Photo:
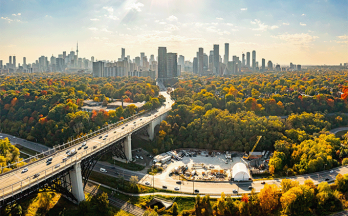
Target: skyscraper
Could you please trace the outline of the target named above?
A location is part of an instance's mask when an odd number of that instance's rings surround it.
[[[247,65],[246,65],[249,69],[250,67],[250,52],[245,53],[247,54],[247,58],[246,56],[247,60]]]
[[[178,61],[178,65],[182,66],[181,67],[181,71],[184,71],[185,63],[185,57],[183,55],[179,55]]]
[[[208,66],[210,71],[213,72],[213,67],[214,69],[213,65],[214,57],[214,51],[210,51],[209,56],[209,66]]]
[[[198,74],[198,59],[199,58],[195,57],[193,59],[193,72],[194,74]]]
[[[77,44],[76,55],[75,59],[74,63],[75,61],[75,66],[78,66],[78,61],[77,63],[78,59],[78,42]]]
[[[12,68],[12,56],[9,56],[9,68]]]
[[[219,45],[215,44],[213,49],[214,51],[214,57],[213,66],[214,66],[213,70],[213,74],[215,75],[219,75],[220,62],[219,61]]]
[[[124,60],[125,58],[125,48],[121,48],[121,59]]]
[[[159,79],[163,79],[167,78],[167,61],[166,57],[167,55],[167,51],[166,47],[159,47],[158,50],[158,77]]]
[[[208,69],[208,55],[204,53],[203,56],[203,71],[207,71]]]
[[[15,70],[17,66],[16,65],[16,56],[13,56],[13,67]]]
[[[201,75],[203,74],[203,48],[199,48],[198,57],[198,74]]]
[[[65,62],[66,55],[66,51],[63,51],[63,58]]]
[[[144,51],[143,53],[142,51],[140,54],[140,66],[144,66],[143,63],[143,59],[145,55]]]
[[[224,62],[223,63],[227,65],[227,63],[229,59],[229,43],[225,43],[225,49]]]
[[[268,61],[268,70],[273,70],[273,65],[272,61]]]
[[[170,78],[177,77],[177,53],[167,53],[167,78]]]
[[[91,62],[94,62],[94,56],[91,57]]]
[[[23,57],[23,67],[25,70],[27,66],[26,63],[26,57]]]
[[[262,58],[262,71],[265,71],[265,60],[266,59]]]
[[[3,62],[4,61],[0,60],[0,69],[4,68],[3,67]]]
[[[245,54],[243,52],[242,57],[242,67],[246,66],[245,65]]]
[[[256,52],[254,49],[252,52],[252,67],[255,71],[256,67]]]

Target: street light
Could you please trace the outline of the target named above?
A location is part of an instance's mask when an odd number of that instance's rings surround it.
[[[193,176],[193,195],[194,193],[194,184],[195,176]]]

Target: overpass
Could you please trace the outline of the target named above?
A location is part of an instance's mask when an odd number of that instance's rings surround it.
[[[32,161],[24,166],[12,170],[5,173],[0,174],[0,208],[15,202],[20,202],[24,198],[39,192],[52,191],[60,193],[73,202],[78,203],[85,199],[84,192],[84,188],[88,180],[90,174],[93,168],[102,155],[110,152],[115,156],[128,161],[132,160],[131,141],[131,135],[139,130],[146,129],[149,135],[150,139],[154,139],[154,130],[156,125],[166,118],[167,114],[171,109],[171,105],[174,103],[166,92],[160,92],[166,99],[166,103],[155,111],[141,113],[122,122],[118,122],[91,133],[75,141],[60,145],[42,153],[43,158]],[[73,151],[75,148],[76,153],[70,156],[66,155],[68,150]],[[52,158],[52,163],[47,166],[46,162],[48,158]],[[79,150],[78,149],[85,141],[86,145]],[[29,170],[25,172],[22,172],[25,168]],[[14,164],[10,166],[16,167]]]

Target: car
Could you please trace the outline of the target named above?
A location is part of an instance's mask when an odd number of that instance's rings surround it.
[[[140,159],[143,160],[143,158],[144,157],[140,156]]]
[[[136,122],[133,122],[133,124],[136,124]]]
[[[80,150],[81,150],[82,146],[81,146],[77,149]]]
[[[83,141],[82,147],[86,145],[87,144],[86,140],[84,143]]]
[[[70,150],[68,150],[67,149],[66,154],[69,154],[70,152]]]
[[[21,173],[24,173],[28,171],[28,168],[24,168]]]
[[[179,187],[175,187],[174,189],[175,191],[179,191]]]
[[[106,137],[104,137],[103,140],[106,140]]]
[[[3,138],[2,134],[0,137],[1,138]]]
[[[108,134],[106,134],[105,137],[108,137]]]
[[[329,181],[331,179],[327,178],[326,177],[325,181]]]
[[[106,169],[102,168],[100,168],[100,172],[105,173],[107,173]]]
[[[225,164],[228,164],[228,161],[225,161]]]
[[[97,145],[93,146],[93,149],[96,149],[97,147]]]
[[[89,146],[85,146],[84,149],[87,149],[88,147]]]
[[[333,173],[335,171],[331,170],[330,173]]]
[[[55,165],[55,169],[56,168],[60,167],[60,164],[56,164],[58,165]]]
[[[136,159],[140,158],[136,155],[136,157],[135,155]]]
[[[121,128],[124,129],[124,127]]]
[[[48,161],[46,164],[47,166],[51,164],[52,162],[53,161]]]
[[[128,126],[128,124],[124,125],[127,126]]]
[[[116,133],[116,130],[113,132]]]
[[[248,187],[249,191],[250,190],[254,188],[251,186]]]
[[[265,184],[265,181],[262,181],[261,184]]]
[[[48,158],[46,162],[52,161],[54,159],[51,157],[49,158]]]
[[[99,139],[103,138],[101,137],[103,136],[99,136]]]
[[[141,118],[140,121],[142,120]]]
[[[200,190],[196,189],[195,188],[194,193],[199,193],[199,191]]]
[[[61,160],[64,162],[69,158],[66,157]]]
[[[233,193],[237,193],[239,192],[235,189],[233,189]]]
[[[145,185],[149,186],[151,184],[149,182],[145,182]]]
[[[33,178],[36,178],[40,176],[40,173],[38,173],[34,175]]]
[[[176,181],[176,184],[181,184],[181,181]]]
[[[167,186],[165,185],[162,186],[163,189],[167,189]]]

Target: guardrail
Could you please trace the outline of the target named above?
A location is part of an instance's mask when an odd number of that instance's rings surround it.
[[[114,141],[120,140],[124,138],[133,132],[141,128],[149,123],[153,120],[159,117],[163,114],[169,111],[172,108],[170,107],[158,112],[156,116],[152,116],[145,121],[139,124],[135,124],[132,128],[122,132],[110,137],[103,142],[93,146],[97,146],[96,150],[92,147],[89,149],[81,151],[68,159],[64,162],[58,163],[64,165],[57,168],[57,169],[53,166],[35,174],[27,177],[27,178],[0,189],[0,196],[2,197],[1,201],[5,199],[9,196],[13,196],[15,192],[15,194],[33,186],[44,180],[52,175],[58,171],[61,171],[74,164],[72,163],[81,160],[89,156],[94,152],[96,152],[110,145],[114,144]],[[66,147],[56,152],[46,158],[53,157],[61,156],[67,148],[66,144],[60,146]],[[0,179],[7,178],[17,173],[21,170],[17,169],[13,172],[9,172],[3,173],[6,175],[0,176]],[[31,167],[40,163],[46,162],[45,158],[32,163],[25,167]],[[34,175],[40,174],[35,180]],[[78,145],[68,146],[72,148]],[[93,136],[86,140],[93,139]],[[97,131],[91,134],[101,131],[101,129]],[[45,177],[39,177],[43,175]],[[121,126],[121,124],[116,126]]]

